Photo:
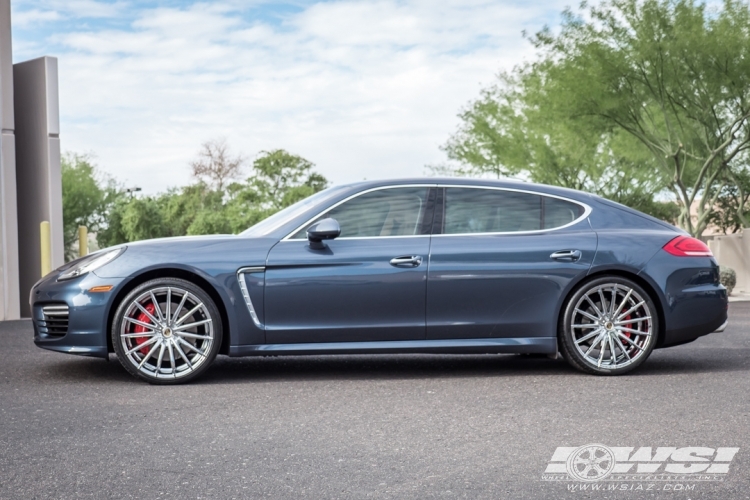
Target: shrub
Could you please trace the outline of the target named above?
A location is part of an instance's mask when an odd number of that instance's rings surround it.
[[[731,295],[733,289],[736,284],[736,272],[731,268],[724,266],[720,266],[720,283],[726,287],[729,295]]]

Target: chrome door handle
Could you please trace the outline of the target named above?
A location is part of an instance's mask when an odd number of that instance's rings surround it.
[[[580,259],[582,254],[579,250],[565,250],[552,253],[550,256],[551,259],[555,260],[576,261]]]
[[[418,267],[422,262],[422,256],[400,256],[402,257],[397,257],[390,260],[390,265],[397,267]]]

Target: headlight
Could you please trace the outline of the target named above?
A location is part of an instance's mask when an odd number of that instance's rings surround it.
[[[99,268],[112,261],[116,258],[124,251],[126,247],[93,254],[82,259],[58,276],[58,281],[72,279],[80,276]]]

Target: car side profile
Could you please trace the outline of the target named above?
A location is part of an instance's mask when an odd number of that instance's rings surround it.
[[[238,235],[168,238],[117,245],[66,264],[38,281],[30,293],[36,345],[54,351],[107,358],[113,351],[128,373],[154,384],[171,384],[189,381],[205,372],[219,353],[228,356],[384,353],[516,353],[561,354],[574,367],[589,374],[620,375],[641,366],[654,349],[683,344],[724,328],[727,320],[727,291],[719,282],[719,267],[705,243],[664,222],[589,193],[516,181],[430,178],[365,182],[329,188],[287,208]]]

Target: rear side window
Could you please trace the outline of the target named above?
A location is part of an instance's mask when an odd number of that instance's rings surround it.
[[[447,188],[445,195],[444,234],[484,233],[499,232],[511,232],[539,230],[541,221],[541,196],[518,192],[467,188]]]
[[[545,196],[521,192],[490,189],[462,188],[446,188],[443,222],[443,234],[492,233],[506,233],[532,231],[557,228],[573,222],[583,214],[583,207],[575,203]]]

